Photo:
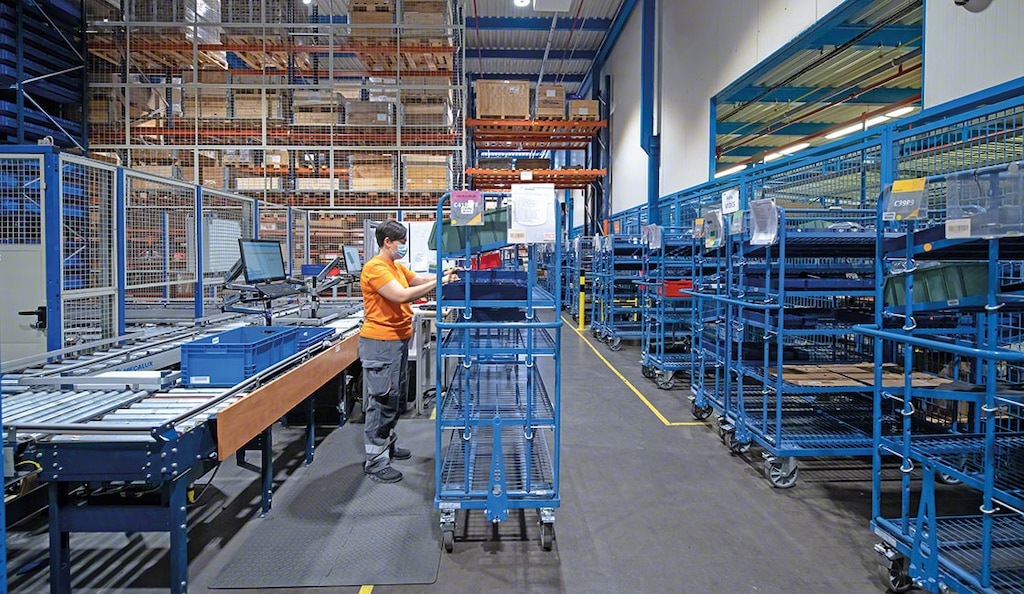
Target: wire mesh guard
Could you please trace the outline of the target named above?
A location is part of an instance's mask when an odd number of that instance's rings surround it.
[[[329,6],[247,0],[207,3],[202,15],[186,0],[163,2],[137,0],[126,3],[124,14],[99,3],[89,3],[90,148],[115,156],[123,164],[152,173],[284,204],[313,207],[431,208],[443,192],[464,187],[465,147],[464,29],[461,4],[442,0],[407,2],[354,0]]]
[[[527,367],[516,362],[506,363],[491,363],[473,362],[468,370],[460,364],[443,396],[437,416],[442,423],[489,422],[496,417],[500,417],[504,423],[524,422],[529,418],[532,427],[551,426],[555,421],[554,406],[540,370],[536,365]]]
[[[523,499],[534,497],[543,499],[554,496],[554,479],[550,445],[553,435],[553,430],[538,428],[531,431],[529,440],[526,431],[522,426],[501,427],[500,435],[506,492],[510,498]],[[447,433],[441,470],[441,489],[437,495],[446,498],[486,498],[489,492],[491,476],[491,463],[494,447],[494,427],[472,427],[472,438],[467,440],[462,428]]]
[[[42,243],[43,239],[42,217],[43,199],[41,176],[42,167],[40,158],[1,158],[0,163],[0,241],[6,244],[37,245]]]

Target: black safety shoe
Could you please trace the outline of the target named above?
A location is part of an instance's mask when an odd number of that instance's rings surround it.
[[[404,448],[399,447],[393,444],[391,447],[389,455],[391,459],[398,460],[407,460],[411,458],[412,454],[411,450]]]
[[[402,480],[403,476],[401,472],[391,467],[387,467],[379,471],[371,473],[366,471],[365,475],[371,480],[382,483],[394,483]]]

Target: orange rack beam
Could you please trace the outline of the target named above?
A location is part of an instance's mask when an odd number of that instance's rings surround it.
[[[467,168],[466,175],[471,178],[473,188],[479,190],[508,190],[513,184],[528,183],[554,183],[556,189],[569,190],[586,188],[590,184],[606,174],[606,170],[536,170],[525,172],[521,170],[490,170],[471,168]],[[522,180],[523,172],[532,175],[532,180]]]
[[[472,130],[473,143],[476,149],[503,150],[577,150],[586,149],[588,145],[601,129],[607,127],[607,121],[524,120],[489,120],[467,119],[467,127]]]

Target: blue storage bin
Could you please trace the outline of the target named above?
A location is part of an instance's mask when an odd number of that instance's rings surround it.
[[[297,351],[301,351],[325,340],[329,338],[335,334],[336,328],[309,328],[301,330],[298,334]]]
[[[527,271],[492,269],[493,270],[473,270],[460,272],[460,281],[447,284],[442,287],[442,299],[452,306],[458,306],[458,301],[465,298],[467,279],[471,285],[471,298],[475,301],[500,300],[505,301],[526,301],[529,279]],[[525,319],[525,310],[521,308],[497,307],[472,307],[472,321],[516,321]]]
[[[181,369],[184,384],[197,387],[211,386],[218,387],[232,386],[296,353],[300,328],[288,327],[248,326],[234,329],[181,345]]]

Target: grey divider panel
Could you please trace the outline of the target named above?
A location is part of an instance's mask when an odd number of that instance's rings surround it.
[[[374,584],[419,584],[436,582],[441,551],[436,528],[438,520],[433,504],[433,422],[402,420],[398,426],[400,444],[413,450],[413,459],[393,463],[405,476],[397,484],[378,484],[364,478],[362,470],[362,426],[347,425],[331,433],[318,448],[314,464],[289,480],[296,482],[281,489],[267,518],[251,520],[259,523],[209,587],[213,589],[311,587]]]

